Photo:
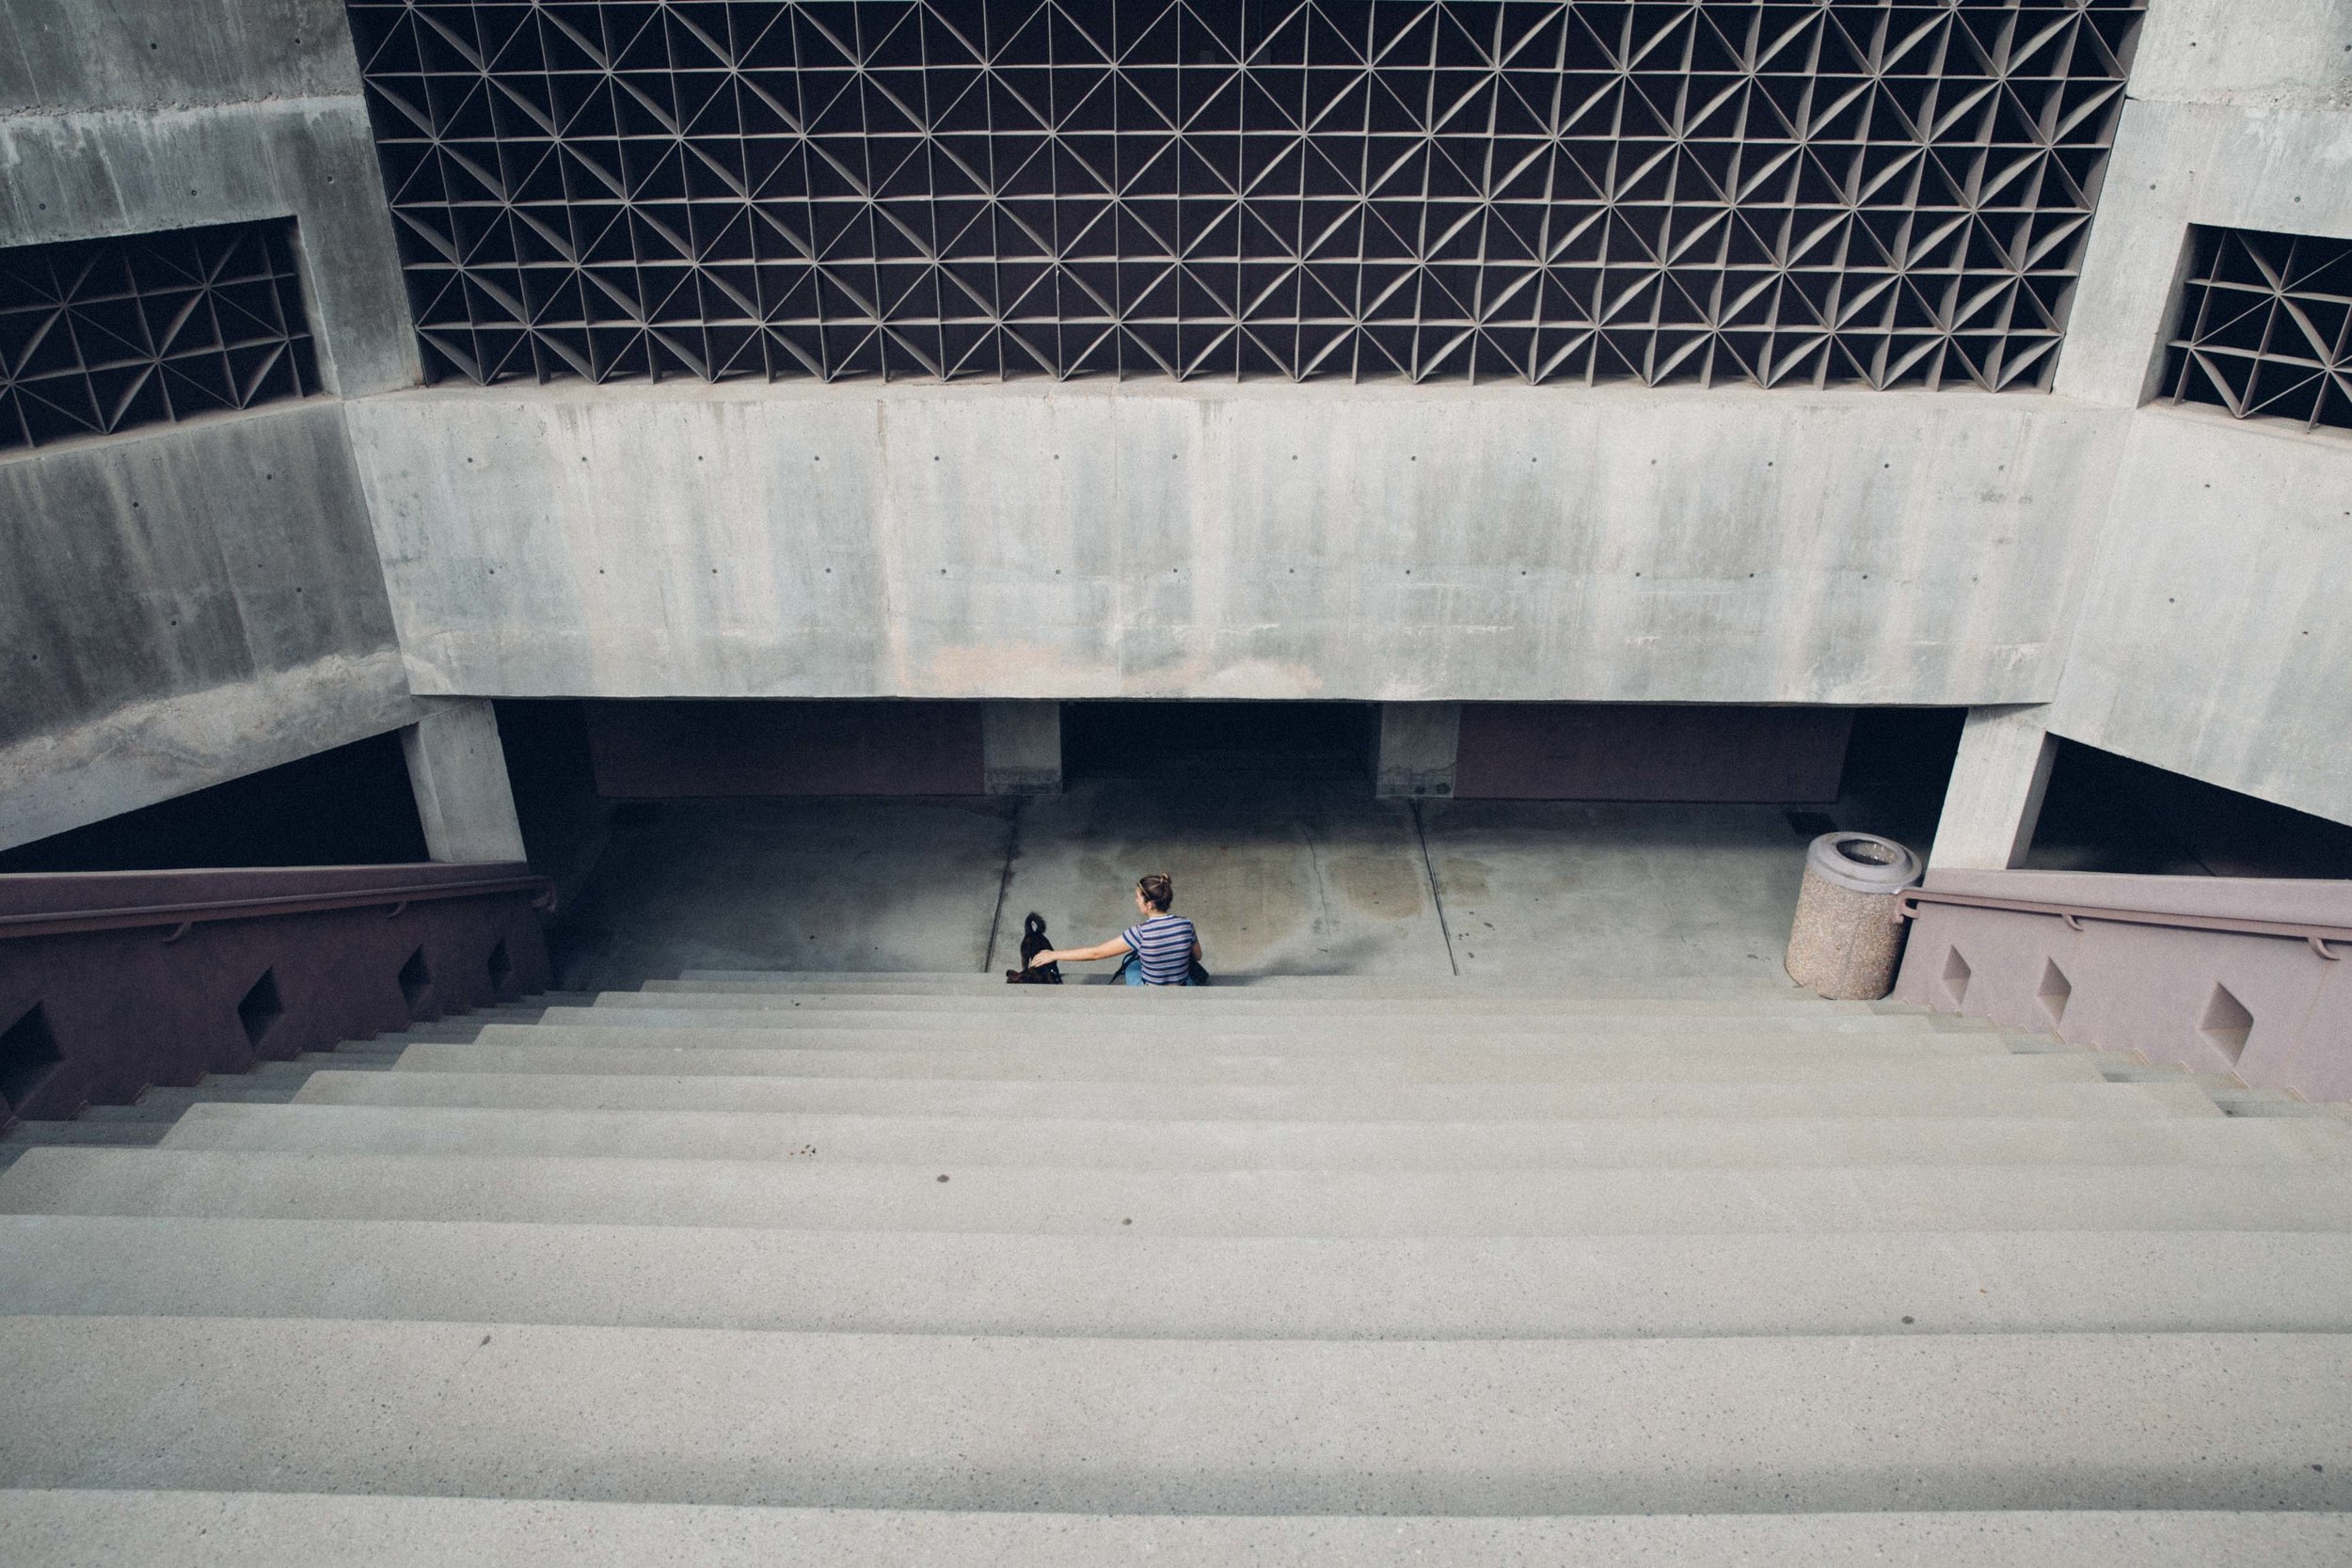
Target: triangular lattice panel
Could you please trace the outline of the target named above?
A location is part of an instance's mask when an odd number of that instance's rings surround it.
[[[350,0],[421,338],[436,378],[1227,376],[2027,387],[2047,385],[2143,0]]]

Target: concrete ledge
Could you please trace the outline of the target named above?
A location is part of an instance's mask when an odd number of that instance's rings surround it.
[[[1277,1517],[761,1508],[442,1497],[361,1497],[278,1493],[107,1491],[0,1492],[0,1526],[21,1568],[79,1568],[94,1542],[151,1568],[204,1568],[230,1560],[249,1568],[595,1568],[658,1561],[685,1568],[799,1560],[862,1568],[953,1561],[970,1568],[1084,1568],[1145,1559],[1165,1568],[1224,1568],[1239,1562],[1358,1563],[1366,1568],[1465,1568],[1502,1561],[1672,1562],[1689,1568],[2203,1568],[2233,1558],[2276,1568],[2335,1568],[2352,1547],[2352,1522],[2338,1514],[2064,1511],[1992,1513],[1546,1517]]]
[[[768,1330],[1240,1338],[1526,1338],[2056,1332],[2341,1332],[2352,1328],[2352,1237],[2296,1233],[1994,1233],[1341,1239],[973,1235],[721,1230],[689,1227],[55,1216],[0,1217],[0,1291],[16,1313],[407,1320]]]
[[[1111,1169],[1320,1169],[1404,1170],[1528,1168],[1544,1172],[1615,1166],[1730,1167],[2018,1164],[2238,1164],[2352,1158],[2352,1127],[2332,1118],[2160,1118],[2073,1122],[2051,1118],[1796,1118],[1473,1122],[1279,1122],[850,1117],[763,1112],[593,1112],[497,1108],[198,1104],[163,1139],[165,1148],[412,1154],[770,1160],[794,1162],[1091,1166]]]
[[[2316,1511],[2352,1507],[2352,1469],[2311,1461],[2352,1449],[2352,1343],[2340,1335],[1989,1336],[1858,1338],[1350,1342],[961,1338],[266,1320],[18,1317],[0,1321],[0,1364],[10,1368],[12,1419],[0,1429],[0,1476],[21,1488],[102,1478],[117,1487],[235,1490],[261,1466],[285,1490],[895,1508],[982,1508],[1017,1497],[1031,1508],[1074,1512],[1527,1513],[1872,1509],[1898,1484],[1906,1501],[1937,1509],[2185,1507]]]
[[[1080,1054],[1050,1049],[875,1051],[642,1044],[618,1038],[611,1045],[499,1045],[426,1042],[407,1047],[394,1070],[747,1076],[1007,1080],[1086,1078],[1108,1082],[1289,1085],[1400,1084],[1811,1083],[2091,1083],[2103,1081],[2097,1060],[2087,1054],[1919,1056],[1821,1052],[1702,1055],[1658,1051],[1577,1053],[1452,1053],[1417,1057],[1353,1057],[1336,1053],[1277,1057],[1110,1050]]]
[[[45,1148],[30,1150],[0,1180],[0,1212],[255,1218],[475,1220],[518,1223],[699,1225],[747,1228],[1109,1235],[1450,1236],[2078,1229],[2352,1231],[2352,1171],[2338,1165],[2137,1166],[2126,1182],[2106,1165],[1888,1166],[1743,1170],[1591,1169],[1550,1182],[1523,1171],[1127,1171],[1076,1168],[803,1164],[749,1161],[290,1154],[202,1151]]]
[[[2194,1083],[2026,1083],[1461,1085],[1366,1085],[1150,1084],[1057,1079],[1024,1081],[751,1077],[578,1073],[553,1075],[411,1069],[395,1072],[320,1070],[294,1097],[296,1103],[468,1106],[599,1110],[722,1110],[919,1116],[1245,1120],[1526,1120],[1677,1116],[2141,1118],[2217,1118],[2224,1113]]]

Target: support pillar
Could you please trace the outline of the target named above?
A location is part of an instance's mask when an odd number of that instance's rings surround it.
[[[491,701],[484,699],[462,699],[436,703],[427,717],[402,731],[403,749],[430,858],[437,862],[518,862],[527,859]]]
[[[2047,729],[2048,705],[1980,706],[1969,710],[1929,862],[1929,870],[1999,870],[2014,868],[2024,863],[2042,805],[2058,742]]]
[[[1375,798],[1449,797],[1454,794],[1461,706],[1460,703],[1390,703],[1380,705],[1378,749],[1375,785]]]
[[[1056,701],[988,701],[982,706],[983,791],[991,796],[1059,794],[1063,787],[1060,704]]]

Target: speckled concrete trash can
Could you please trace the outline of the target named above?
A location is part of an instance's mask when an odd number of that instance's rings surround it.
[[[1893,990],[1906,926],[1895,918],[1897,895],[1918,879],[1920,865],[1916,854],[1890,839],[1860,832],[1832,832],[1811,842],[1786,959],[1786,970],[1795,981],[1832,1000],[1878,1000]]]

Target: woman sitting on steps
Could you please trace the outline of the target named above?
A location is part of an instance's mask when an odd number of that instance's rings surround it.
[[[1152,873],[1139,879],[1135,895],[1142,921],[1113,939],[1085,949],[1039,951],[1029,961],[1031,967],[1060,961],[1078,962],[1118,958],[1122,960],[1117,980],[1127,985],[1175,986],[1206,983],[1206,972],[1200,965],[1201,949],[1192,922],[1171,913],[1173,883],[1166,874]]]

